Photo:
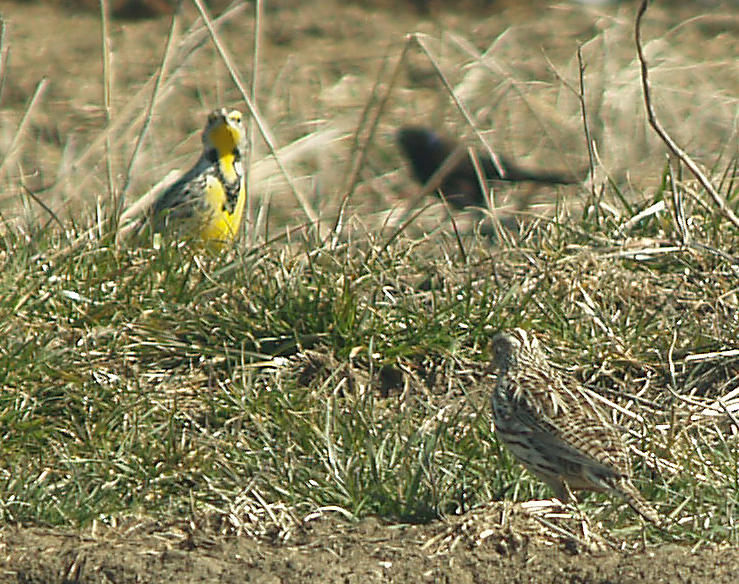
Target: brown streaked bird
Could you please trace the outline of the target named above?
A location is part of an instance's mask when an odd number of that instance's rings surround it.
[[[410,162],[415,179],[424,185],[433,174],[459,146],[459,142],[422,126],[403,126],[397,131],[396,140],[403,153]],[[450,171],[444,178],[439,189],[450,203],[460,209],[469,206],[485,206],[484,196],[473,161],[466,154]],[[522,168],[505,157],[499,157],[505,176],[501,177],[489,155],[479,151],[478,157],[483,173],[488,181],[532,182],[551,184],[574,184],[580,182],[578,178],[554,172],[539,172]]]
[[[492,342],[493,358],[498,370],[498,380],[491,397],[494,429],[498,437],[526,469],[548,485],[559,500],[565,503],[572,500],[571,490],[587,490],[619,494],[639,515],[659,526],[661,519],[632,483],[630,461],[621,437],[605,415],[574,379],[567,379],[549,364],[541,344],[533,335],[522,329],[517,328],[496,334]]]

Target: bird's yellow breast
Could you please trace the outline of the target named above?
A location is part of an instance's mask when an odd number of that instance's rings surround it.
[[[207,181],[205,188],[206,212],[208,216],[203,218],[202,225],[199,236],[204,242],[212,242],[217,245],[235,239],[240,225],[245,202],[245,185],[242,177],[237,201],[232,213],[228,210],[227,197],[223,184],[215,177],[210,176]]]
[[[210,134],[210,140],[217,150],[219,163],[225,179],[230,182],[235,181],[238,177],[234,166],[235,160],[235,151],[240,139],[236,130],[228,125],[224,124],[213,128]]]

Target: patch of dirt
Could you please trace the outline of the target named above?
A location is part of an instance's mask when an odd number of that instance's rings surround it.
[[[494,504],[473,519],[455,517],[425,525],[391,525],[370,518],[355,524],[319,514],[283,540],[258,540],[248,537],[209,535],[204,531],[190,532],[189,527],[161,524],[120,528],[95,535],[38,528],[5,527],[0,533],[0,580],[28,583],[71,582],[162,583],[218,582],[222,584],[252,582],[275,584],[299,582],[320,584],[441,582],[448,583],[606,583],[661,582],[726,584],[735,582],[739,567],[739,549],[714,547],[694,549],[673,545],[645,549],[639,544],[627,550],[580,551],[536,535],[530,516],[510,504]]]

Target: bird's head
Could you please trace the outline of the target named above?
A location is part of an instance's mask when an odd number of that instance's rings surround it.
[[[403,126],[396,132],[396,140],[402,152],[411,163],[415,177],[421,182],[426,182],[452,151],[453,149],[445,138],[428,128],[420,126]]]
[[[516,366],[523,360],[534,361],[540,359],[543,353],[540,343],[532,334],[521,328],[515,328],[510,330],[500,332],[493,337],[491,344],[494,363],[498,369],[503,371]]]
[[[246,133],[243,123],[243,117],[241,112],[237,110],[228,111],[224,107],[210,112],[202,138],[205,149],[212,151],[219,158],[226,155],[235,154],[241,157],[247,148]]]

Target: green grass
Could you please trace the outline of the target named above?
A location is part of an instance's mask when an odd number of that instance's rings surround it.
[[[654,539],[738,541],[739,459],[735,428],[726,416],[688,417],[736,386],[739,364],[736,355],[697,360],[690,355],[739,348],[737,301],[739,234],[702,204],[686,203],[695,245],[642,258],[632,250],[672,247],[679,240],[668,212],[651,215],[621,234],[628,219],[664,196],[662,192],[606,220],[591,213],[565,214],[527,226],[511,246],[497,246],[481,237],[464,236],[465,255],[445,233],[415,241],[403,235],[380,254],[389,233],[377,239],[353,226],[352,245],[272,244],[215,258],[179,245],[153,249],[115,248],[107,237],[71,243],[49,227],[30,236],[8,229],[0,241],[0,304],[2,341],[0,345],[0,515],[1,521],[76,526],[134,515],[175,518],[215,517],[226,526],[258,533],[293,522],[318,508],[339,508],[346,517],[380,516],[395,521],[427,521],[502,497],[520,500],[550,496],[542,485],[523,472],[490,432],[486,344],[494,330],[518,325],[535,329],[552,348],[552,359],[596,391],[643,419],[616,414],[643,456],[633,455],[636,479],[643,493],[666,515],[676,509],[681,522],[668,533],[649,532]],[[585,497],[585,509],[608,526],[626,532],[639,521],[622,503],[597,495]],[[736,201],[735,186],[723,195]]]

